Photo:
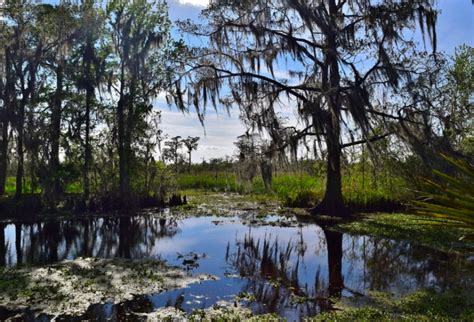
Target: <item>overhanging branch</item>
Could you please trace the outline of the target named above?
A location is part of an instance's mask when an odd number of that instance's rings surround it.
[[[357,140],[359,141],[354,141],[342,144],[340,147],[342,149],[352,146],[366,143],[373,142],[383,139],[395,133],[391,132],[389,132],[382,135],[376,136],[367,139]]]

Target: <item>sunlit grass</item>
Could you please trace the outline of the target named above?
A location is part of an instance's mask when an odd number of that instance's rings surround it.
[[[194,189],[205,190],[212,192],[234,192],[248,195],[257,195],[278,198],[285,206],[294,207],[312,207],[323,198],[325,187],[325,178],[305,173],[280,173],[273,177],[272,190],[267,192],[261,176],[256,176],[250,184],[239,181],[234,172],[219,171],[217,172],[179,173],[176,178],[177,185],[180,190]],[[411,193],[403,179],[399,177],[381,177],[375,185],[369,177],[363,176],[355,170],[343,176],[343,193],[346,203],[364,206],[387,202],[387,201],[404,202],[411,198]],[[82,185],[80,181],[75,181],[67,184],[64,191],[68,193],[82,193]],[[6,188],[7,194],[11,195],[15,194],[15,177],[8,177]],[[30,181],[25,177],[23,193],[31,193]],[[42,191],[37,188],[37,193]]]
[[[436,321],[470,321],[474,320],[474,300],[472,291],[468,290],[448,290],[444,292],[438,292],[432,289],[425,289],[413,293],[399,299],[387,293],[371,292],[363,299],[367,304],[357,307],[351,307],[343,304],[336,310],[320,314],[307,321]]]
[[[16,178],[12,176],[7,178],[6,183],[5,191],[7,195],[14,195],[16,191]],[[82,186],[81,182],[71,182],[66,185],[65,190],[66,193],[82,193]],[[23,183],[23,193],[40,193],[42,192],[41,187],[38,186],[35,190],[36,191],[32,191],[31,184],[31,180],[30,182],[29,178],[24,178]]]
[[[180,189],[203,189],[218,192],[233,192],[262,195],[270,195],[277,196],[286,206],[310,206],[316,204],[324,196],[325,182],[324,178],[314,176],[307,174],[293,173],[281,174],[274,176],[272,184],[272,191],[267,191],[260,176],[255,177],[250,185],[239,181],[234,173],[218,172],[215,173],[179,174],[177,180]],[[345,176],[343,180],[343,192],[346,203],[364,205],[384,202],[388,201],[405,202],[411,197],[411,193],[403,179],[397,177],[381,180],[375,185],[367,178],[365,178],[354,172],[351,176]]]
[[[5,189],[6,194],[9,195],[14,195],[16,191],[16,178],[12,176],[11,177],[7,177]],[[23,183],[23,193],[30,193],[32,192],[31,183],[29,179],[30,178],[24,178]],[[37,187],[35,193],[41,192],[42,191],[38,188]]]

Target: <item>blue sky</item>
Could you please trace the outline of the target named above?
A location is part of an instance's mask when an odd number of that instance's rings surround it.
[[[205,132],[198,119],[194,113],[184,114],[166,106],[164,99],[158,99],[156,106],[163,111],[162,130],[171,136],[179,135],[184,137],[189,135],[201,137],[199,148],[193,155],[193,162],[198,162],[202,160],[233,154],[236,137],[244,133],[244,128],[240,123],[237,111],[231,111],[230,116],[224,111],[215,112],[209,109],[205,120]],[[474,47],[474,6],[470,0],[439,0],[438,3],[441,13],[438,18],[437,30],[438,40],[438,50],[446,52],[450,54],[454,53],[454,48],[464,43]],[[177,19],[199,19],[199,13],[207,4],[209,0],[168,0],[170,17],[173,21]],[[421,47],[421,37],[416,37],[420,42]]]
[[[231,111],[229,116],[226,111],[215,112],[211,108],[207,111],[205,122],[205,130],[194,113],[184,114],[167,105],[164,96],[158,98],[155,103],[156,108],[162,111],[162,130],[170,136],[200,136],[201,140],[198,149],[193,156],[193,162],[199,162],[200,160],[233,155],[235,138],[245,132],[238,118],[238,111]],[[471,0],[438,0],[438,7],[441,12],[438,18],[437,28],[438,44],[438,50],[453,55],[455,47],[464,43],[474,47],[474,6]],[[210,0],[168,0],[170,18],[174,21],[178,19],[190,19],[198,21],[200,12],[208,4]],[[416,38],[422,47],[422,39],[419,34]],[[49,3],[57,3],[57,0],[48,0]],[[286,115],[291,115],[292,111],[288,111]],[[282,69],[279,73],[285,73]]]

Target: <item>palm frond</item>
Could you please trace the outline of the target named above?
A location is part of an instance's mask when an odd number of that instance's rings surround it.
[[[413,202],[418,213],[446,219],[453,219],[461,221],[467,225],[474,227],[474,166],[463,160],[455,159],[445,155],[441,156],[457,170],[456,176],[445,173],[437,170],[433,170],[434,175],[440,180],[436,181],[428,179],[423,180],[426,192],[423,193],[424,200]]]

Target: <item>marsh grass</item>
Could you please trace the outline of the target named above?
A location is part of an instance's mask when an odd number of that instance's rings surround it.
[[[236,192],[247,196],[252,195],[265,196],[269,198],[278,198],[285,207],[301,207],[305,208],[314,206],[323,198],[325,187],[325,177],[311,174],[307,171],[281,172],[274,176],[271,191],[266,190],[262,178],[257,175],[250,184],[239,181],[233,171],[203,171],[188,173],[179,173],[176,177],[176,183],[179,190],[197,189],[212,192]],[[408,188],[407,182],[400,176],[381,176],[377,178],[370,176],[365,172],[361,172],[357,166],[343,174],[343,194],[347,205],[357,211],[375,206],[375,210],[387,211],[383,206],[387,204],[404,203],[412,198],[412,193]],[[82,185],[80,181],[65,182],[65,193],[82,193]],[[15,195],[15,177],[8,177],[6,187],[7,195]],[[31,184],[29,178],[24,179],[24,193],[31,193]],[[42,193],[39,188],[32,193]]]
[[[178,187],[183,190],[190,189],[202,189],[217,192],[235,192],[249,195],[276,196],[286,207],[314,207],[324,194],[325,182],[324,178],[308,174],[294,173],[287,173],[274,176],[271,191],[266,191],[263,181],[260,177],[255,177],[250,186],[239,182],[234,173],[216,172],[209,173],[204,172],[195,174],[179,174],[177,179]],[[345,176],[343,180],[343,193],[347,204],[356,208],[362,208],[372,205],[383,205],[389,203],[403,203],[409,200],[412,196],[411,192],[403,179],[398,177],[380,179],[376,184],[354,171],[350,176]]]
[[[472,291],[467,290],[455,289],[444,292],[438,292],[432,289],[425,289],[413,293],[398,299],[386,293],[372,292],[363,300],[367,303],[359,307],[349,307],[343,305],[334,311],[323,313],[307,321],[435,321],[474,321],[474,300]]]

